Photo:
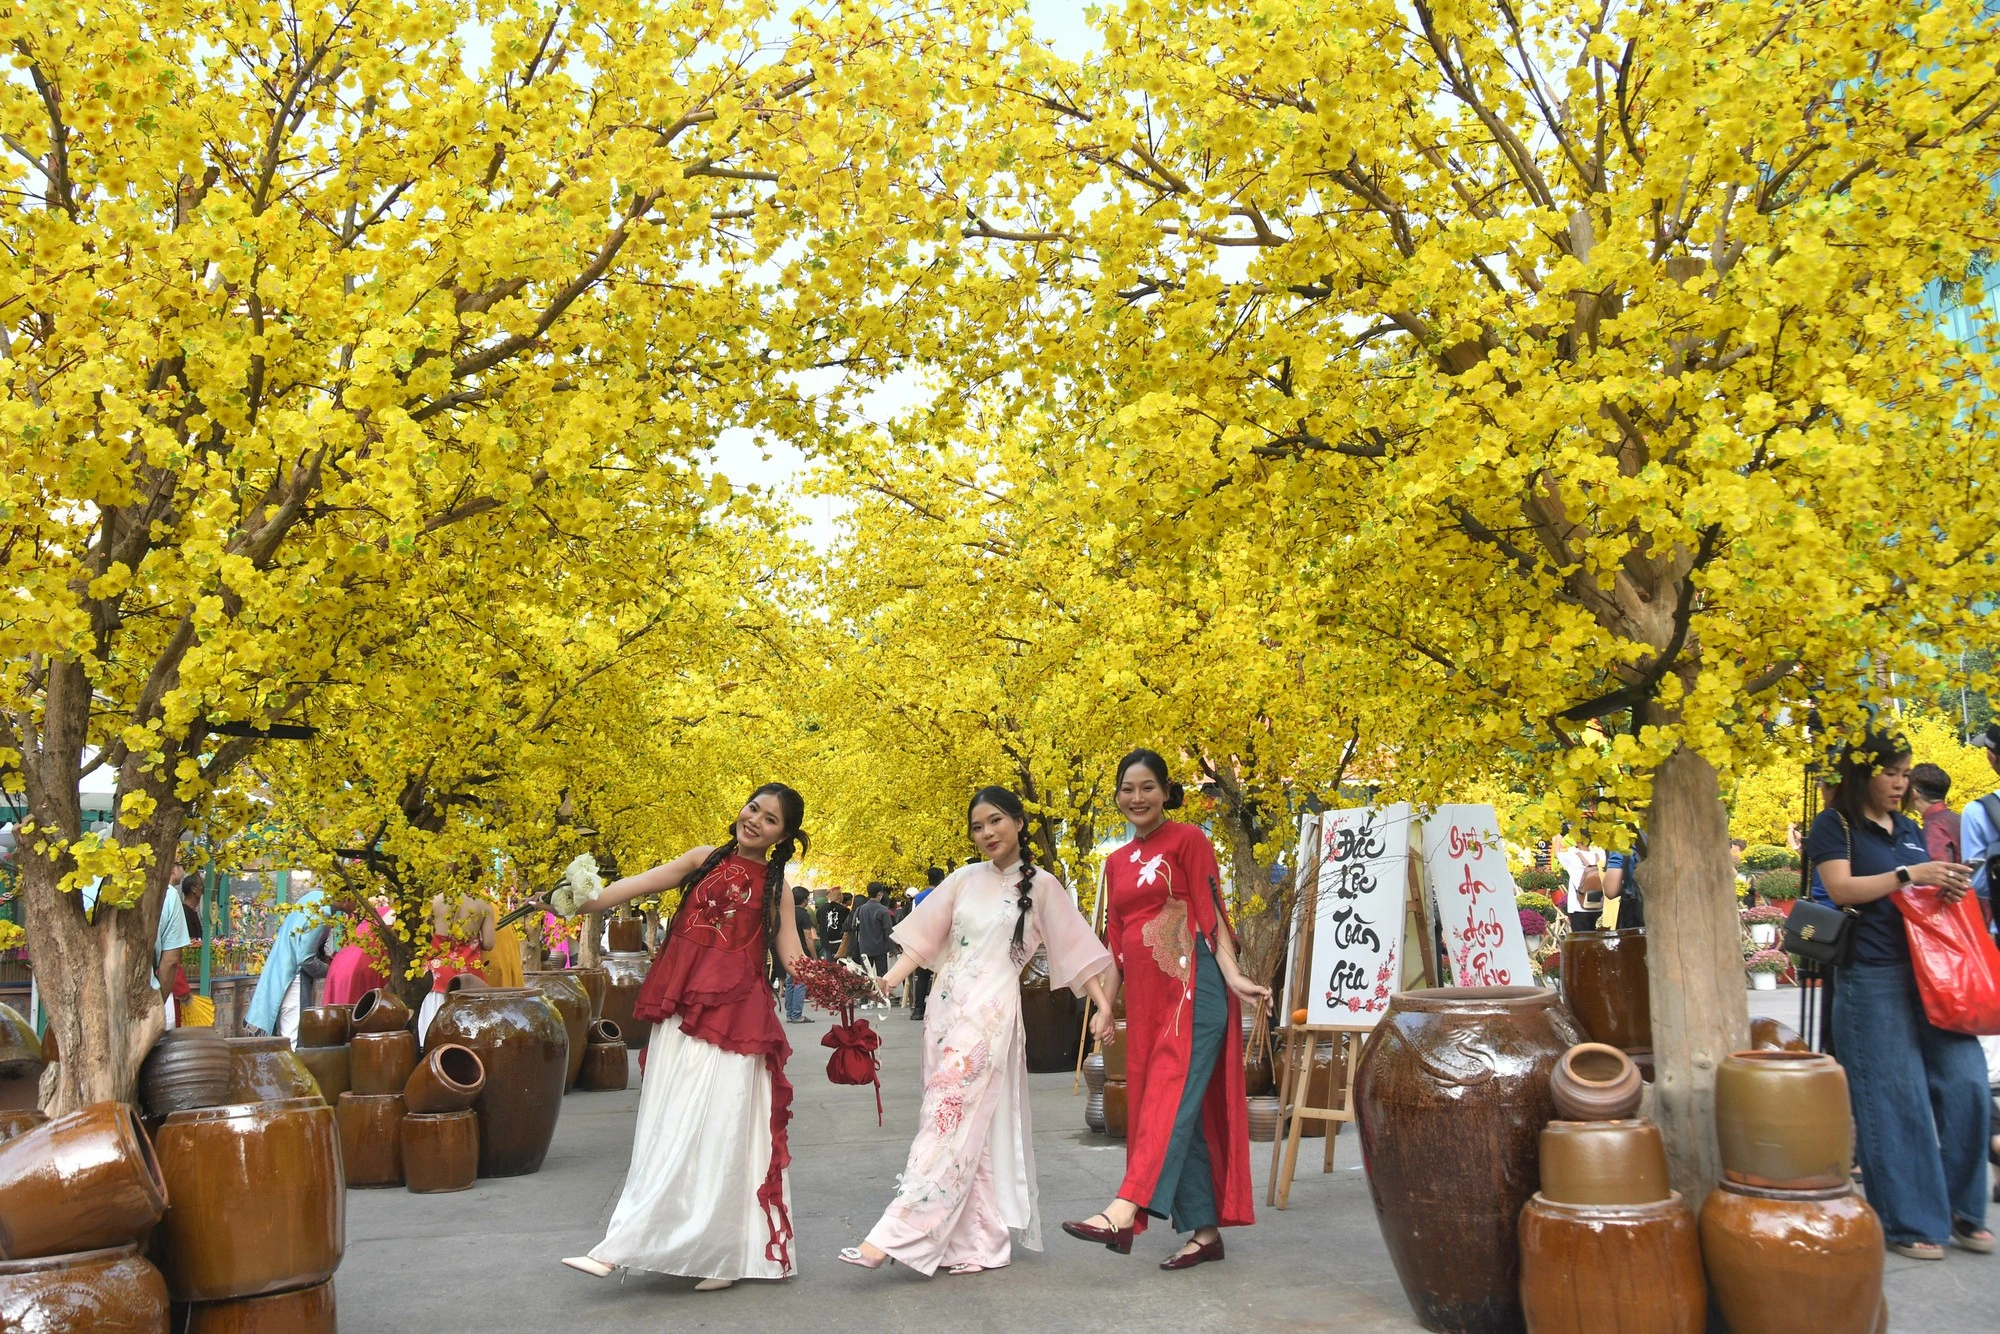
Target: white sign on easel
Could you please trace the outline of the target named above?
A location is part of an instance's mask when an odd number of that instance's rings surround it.
[[[1307,1008],[1309,1025],[1374,1025],[1401,984],[1400,951],[1403,939],[1411,808],[1401,803],[1383,808],[1370,807],[1325,812],[1319,817],[1319,873],[1316,886]]]
[[[1455,986],[1530,985],[1533,976],[1524,935],[1521,929],[1515,886],[1500,837],[1495,809],[1487,804],[1455,804],[1436,807],[1424,824],[1421,845],[1435,914],[1443,935]]]

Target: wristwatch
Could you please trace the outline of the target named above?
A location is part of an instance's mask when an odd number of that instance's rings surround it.
[[[1912,883],[1912,878],[1907,867],[1898,865],[1895,869],[1895,874],[1900,885],[1907,886]]]

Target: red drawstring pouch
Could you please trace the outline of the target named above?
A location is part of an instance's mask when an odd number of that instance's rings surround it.
[[[832,1083],[850,1085],[872,1084],[875,1088],[878,1108],[878,1126],[883,1121],[879,1082],[879,1060],[875,1053],[881,1041],[866,1019],[854,1019],[850,1007],[843,1012],[843,1023],[834,1026],[822,1039],[822,1045],[832,1049],[827,1065],[827,1076]]]
[[[1927,1019],[1935,1028],[1976,1036],[2000,1034],[2000,952],[1987,930],[1977,900],[1969,893],[1954,904],[1946,904],[1935,887],[1915,886],[1898,891],[1893,897],[1905,921],[1915,975]]]

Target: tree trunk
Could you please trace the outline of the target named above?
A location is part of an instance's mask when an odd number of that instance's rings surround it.
[[[1257,835],[1244,808],[1230,797],[1235,795],[1225,785],[1218,823],[1223,834],[1236,893],[1237,909],[1234,915],[1240,969],[1251,980],[1272,984],[1286,941],[1286,929],[1291,899],[1289,882],[1277,886],[1271,883],[1272,862],[1260,861],[1256,855]],[[1252,909],[1253,900],[1260,901],[1262,906]]]
[[[582,927],[579,936],[578,966],[594,968],[602,966],[602,956],[601,941],[604,929],[604,914],[600,912],[589,912],[584,915]]]
[[[1727,1055],[1748,1046],[1747,1003],[1726,816],[1715,769],[1701,756],[1682,748],[1669,757],[1654,777],[1647,858],[1640,869],[1646,926],[1655,1065],[1655,1113],[1666,1141],[1673,1185],[1696,1208],[1721,1176],[1714,1117],[1714,1092],[1718,1066]]]
[[[30,856],[21,859],[22,894],[29,917],[36,981],[62,1056],[50,1085],[45,1087],[45,1111],[56,1117],[98,1101],[132,1101],[140,1065],[165,1026],[162,996],[152,988],[154,930],[148,928],[146,905],[159,906],[170,866],[155,867],[142,903],[126,909],[101,908],[95,922],[86,921],[79,893],[57,889],[63,869],[49,859]]]

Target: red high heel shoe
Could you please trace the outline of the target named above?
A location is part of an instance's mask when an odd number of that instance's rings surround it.
[[[1133,1242],[1134,1230],[1130,1224],[1122,1228],[1096,1227],[1086,1220],[1081,1222],[1065,1221],[1061,1226],[1067,1234],[1086,1241],[1098,1243],[1120,1254],[1130,1254]],[[1092,1217],[1103,1217],[1109,1222],[1108,1216],[1101,1213]]]
[[[1161,1263],[1159,1267],[1163,1270],[1179,1270],[1191,1268],[1210,1261],[1219,1261],[1225,1258],[1223,1240],[1218,1237],[1215,1241],[1199,1244],[1196,1250],[1177,1253]]]

